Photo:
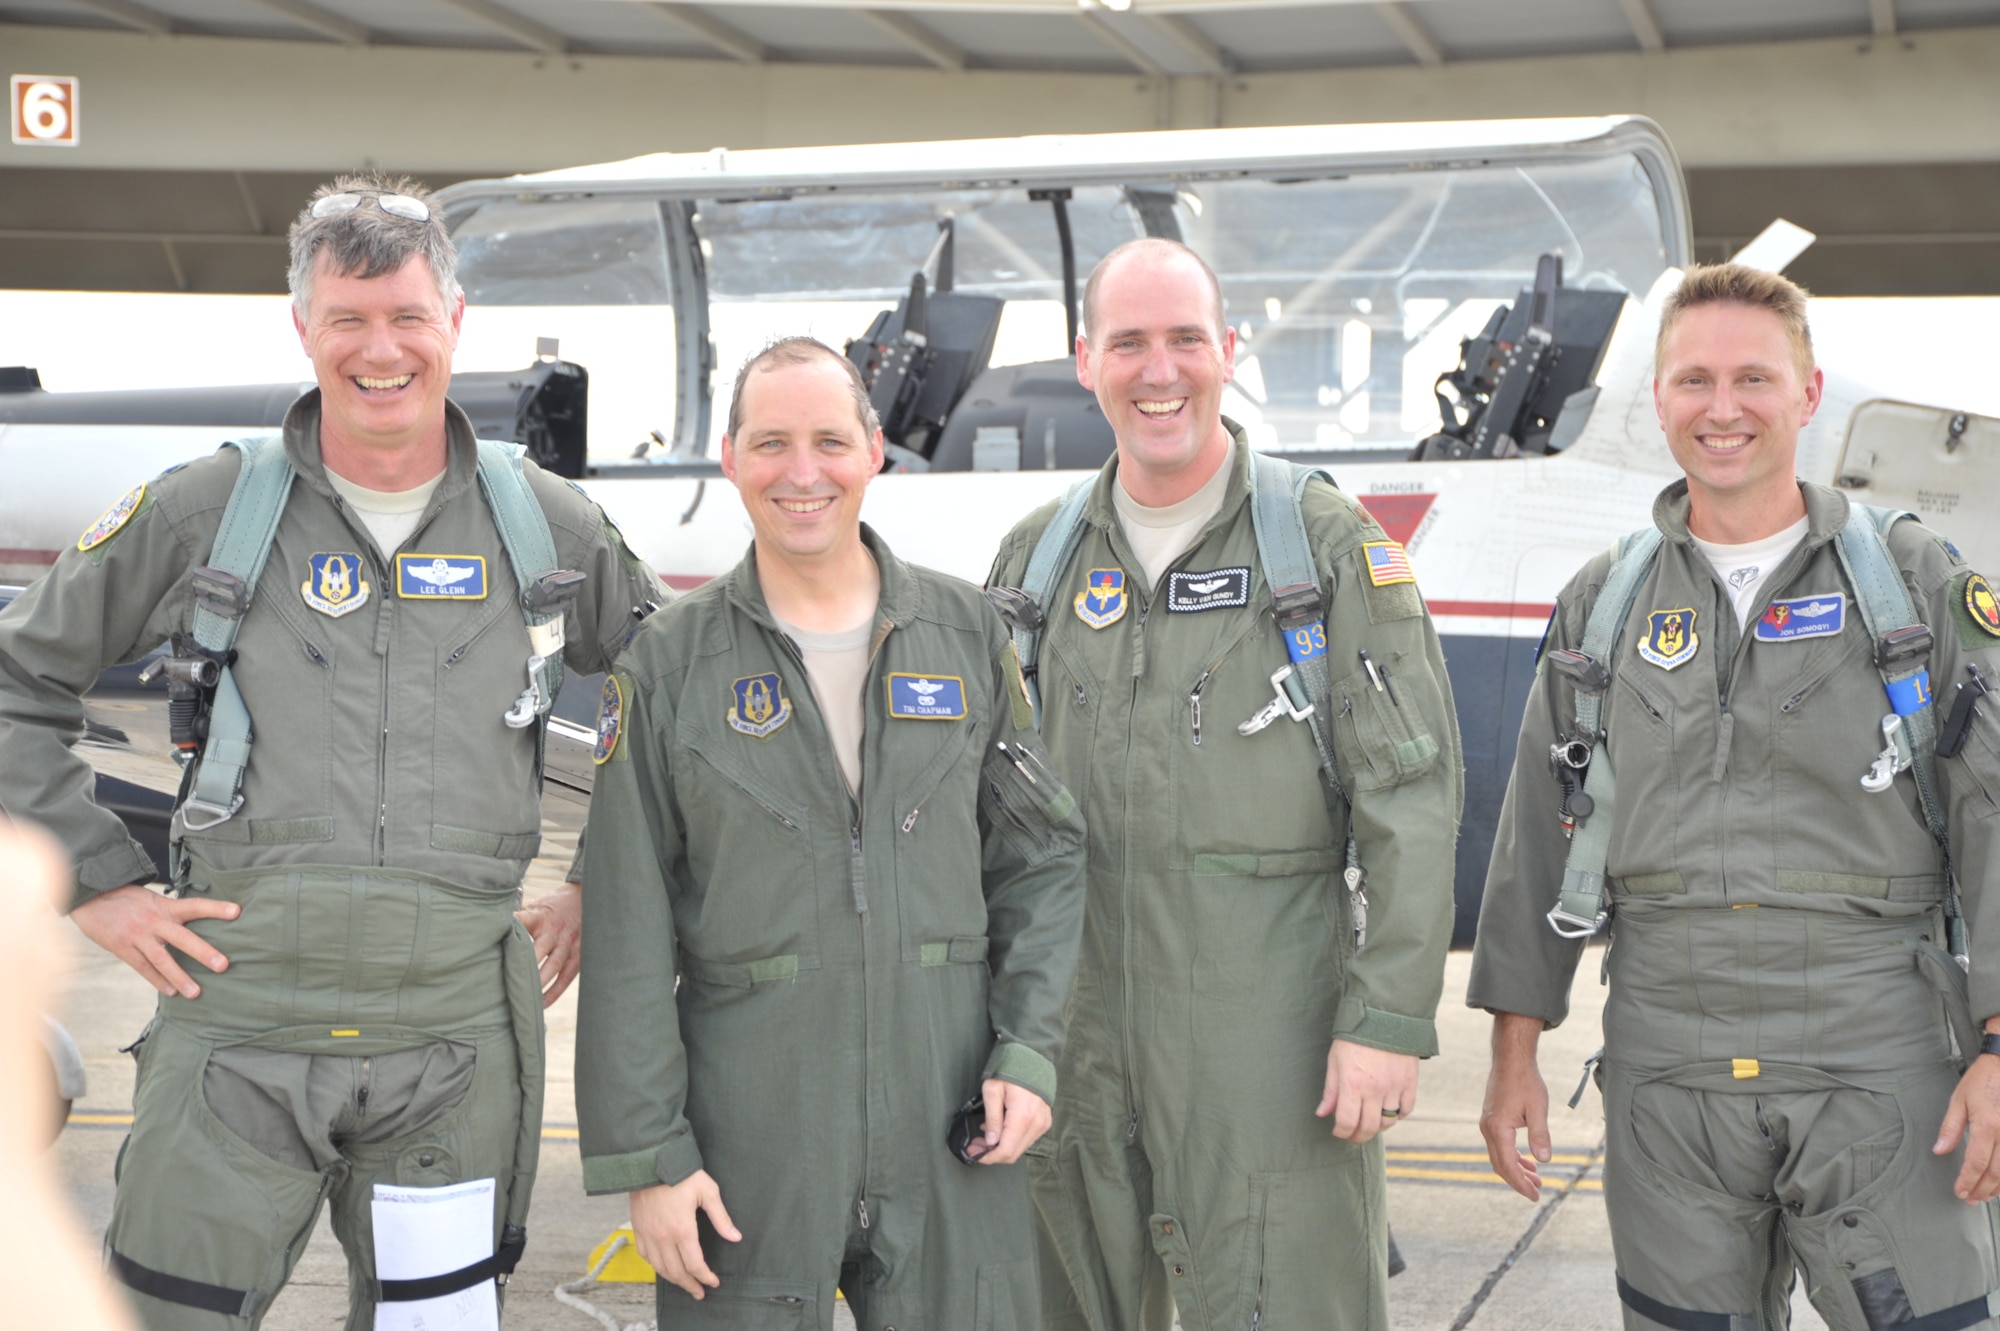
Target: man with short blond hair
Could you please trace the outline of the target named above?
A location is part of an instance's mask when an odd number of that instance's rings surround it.
[[[1822,401],[1800,288],[1778,275],[1727,264],[1688,272],[1663,313],[1653,397],[1667,443],[1685,475],[1657,498],[1654,525],[1589,563],[1561,593],[1541,652],[1489,871],[1467,1001],[1494,1012],[1493,1061],[1482,1125],[1495,1171],[1532,1200],[1550,1153],[1546,1089],[1534,1058],[1540,1031],[1561,1022],[1584,939],[1609,928],[1609,993],[1604,1016],[1605,1189],[1627,1331],[1774,1331],[1787,1325],[1795,1268],[1833,1331],[1989,1326],[2000,1292],[1992,1199],[2000,1189],[2000,891],[2000,731],[1982,690],[2000,673],[2000,615],[1987,584],[1939,534],[1796,477],[1798,437]],[[1946,950],[1963,951],[1969,930],[1971,982]]]

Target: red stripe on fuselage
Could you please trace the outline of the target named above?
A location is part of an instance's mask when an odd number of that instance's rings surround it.
[[[22,548],[0,548],[0,563],[53,565],[60,555],[60,551]]]
[[[1427,607],[1433,616],[1483,617],[1546,620],[1555,609],[1552,603],[1533,603],[1426,599]]]

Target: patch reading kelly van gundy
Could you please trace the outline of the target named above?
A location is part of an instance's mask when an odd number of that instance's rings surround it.
[[[596,727],[596,738],[592,752],[593,765],[602,765],[613,757],[622,736],[624,696],[622,688],[615,675],[607,674],[601,690],[599,712]]]
[[[1698,649],[1699,639],[1694,630],[1696,613],[1691,607],[1649,612],[1649,629],[1637,646],[1638,654],[1648,662],[1667,670],[1675,669],[1693,659]]]
[[[1392,540],[1364,542],[1363,549],[1372,585],[1379,587],[1402,583],[1414,583],[1416,579],[1408,561],[1406,552],[1401,544]]]
[[[1839,592],[1779,600],[1773,600],[1755,624],[1754,635],[1759,642],[1781,642],[1836,635],[1843,631],[1845,596]]]
[[[1170,613],[1197,613],[1214,609],[1241,607],[1248,603],[1250,571],[1246,566],[1219,569],[1206,572],[1172,572],[1169,578],[1167,608]]]
[[[738,678],[732,685],[732,704],[725,718],[732,729],[758,739],[767,738],[785,725],[792,716],[792,704],[783,694],[779,675],[773,672]]]
[[[887,678],[889,714],[893,719],[963,719],[966,715],[963,679],[958,677],[891,672]]]
[[[483,556],[466,555],[400,554],[396,557],[397,595],[404,599],[454,599],[481,600],[487,596],[486,562]]]
[[[1123,618],[1128,606],[1125,573],[1118,569],[1093,569],[1088,573],[1086,589],[1075,598],[1075,613],[1080,620],[1093,629],[1101,629]]]
[[[103,513],[79,538],[76,548],[81,552],[87,552],[107,542],[130,521],[139,508],[146,494],[146,485],[141,483],[127,492],[110,508]]]
[[[303,599],[308,606],[323,614],[337,618],[359,609],[370,599],[371,587],[361,576],[362,562],[357,552],[314,553],[309,559],[309,576],[301,588]]]

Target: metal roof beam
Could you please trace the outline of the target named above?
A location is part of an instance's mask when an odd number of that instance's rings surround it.
[[[662,15],[735,60],[749,64],[761,63],[766,57],[766,47],[747,33],[712,16],[694,5],[679,3],[648,3],[641,6]]]
[[[438,4],[457,12],[509,37],[527,48],[551,54],[562,54],[569,49],[569,39],[559,32],[523,15],[486,0],[433,0]]]
[[[1228,52],[1215,42],[1192,21],[1177,13],[1143,14],[1150,26],[1172,42],[1212,76],[1227,77],[1235,72],[1235,62]]]
[[[966,53],[923,25],[901,13],[865,8],[852,11],[855,15],[896,39],[941,69],[956,72],[964,70],[967,63]]]
[[[1666,48],[1665,37],[1648,0],[1618,0],[1618,4],[1640,47],[1647,52],[1659,52]]]
[[[1444,63],[1444,56],[1434,37],[1405,4],[1389,0],[1375,3],[1371,6],[1399,38],[1418,63],[1425,66],[1438,66]]]
[[[1898,28],[1898,19],[1895,0],[1870,0],[1870,8],[1873,31],[1876,36],[1894,36]]]
[[[170,36],[175,30],[175,24],[168,15],[127,0],[67,0],[71,5],[155,36]]]
[[[1122,56],[1141,73],[1153,77],[1167,77],[1169,72],[1148,54],[1115,29],[1106,19],[1092,9],[1080,7],[1076,12],[1077,19],[1105,44]]]
[[[357,46],[369,44],[372,34],[366,26],[329,11],[307,0],[249,0],[254,4],[290,19],[302,27],[343,44]]]

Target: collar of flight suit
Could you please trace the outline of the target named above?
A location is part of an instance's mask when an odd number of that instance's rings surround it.
[[[282,428],[284,446],[296,472],[310,487],[331,500],[337,495],[327,478],[320,442],[321,391],[316,387],[301,395],[287,411]],[[476,432],[463,410],[447,399],[444,405],[447,449],[447,469],[425,512],[427,516],[471,487],[476,481],[478,462]]]
[[[1805,503],[1808,528],[1802,547],[1810,551],[1835,538],[1849,522],[1850,507],[1846,496],[1832,488],[1802,481],[1798,485]],[[1656,498],[1652,512],[1653,521],[1666,539],[1692,549],[1693,539],[1688,524],[1691,503],[1687,479],[1681,478],[1668,485]]]
[[[1235,444],[1231,451],[1229,481],[1220,507],[1187,548],[1192,551],[1212,532],[1232,521],[1239,510],[1250,501],[1249,453],[1250,447],[1244,428],[1226,415],[1219,418]],[[1094,483],[1083,513],[1086,521],[1108,534],[1123,532],[1112,495],[1119,466],[1119,455],[1114,451]]]
[[[870,642],[871,654],[890,630],[907,624],[917,617],[921,601],[921,587],[908,565],[895,556],[878,534],[865,522],[858,527],[861,539],[877,564],[880,586],[874,628]],[[754,543],[729,576],[728,597],[733,605],[757,624],[773,632],[780,632],[763,592],[756,570],[756,549]]]

